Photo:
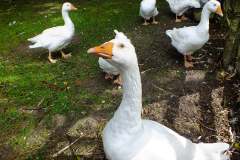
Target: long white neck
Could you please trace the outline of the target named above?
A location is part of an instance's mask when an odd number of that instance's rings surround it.
[[[209,31],[209,19],[211,12],[208,10],[206,5],[205,5],[202,11],[201,18],[201,20],[198,26],[198,28],[200,31],[207,32]]]
[[[70,19],[68,11],[62,10],[62,15],[64,22],[64,26],[65,26],[69,29],[74,31],[74,25],[71,19]]]
[[[142,104],[142,92],[141,79],[138,65],[133,65],[135,66],[132,66],[127,69],[123,70],[121,74],[123,82],[123,96],[122,101],[119,107],[115,113],[113,118],[111,119],[111,123],[113,126],[119,133],[124,132],[129,132],[133,133],[139,131],[140,128],[141,130],[142,124],[141,116]]]

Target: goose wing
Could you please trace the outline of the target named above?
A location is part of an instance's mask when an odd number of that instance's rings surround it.
[[[100,57],[98,63],[99,61],[99,65],[101,69],[105,72],[109,74],[118,75],[120,74],[120,71],[114,66],[104,59]]]

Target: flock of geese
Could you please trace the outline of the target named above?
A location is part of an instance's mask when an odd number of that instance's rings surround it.
[[[115,38],[98,46],[89,49],[87,52],[99,57],[99,65],[106,73],[116,75],[121,75],[121,81],[123,88],[123,95],[121,103],[111,120],[106,125],[103,131],[103,144],[106,157],[110,160],[230,160],[228,152],[229,148],[229,144],[221,142],[215,143],[194,143],[188,139],[183,137],[174,131],[167,127],[154,121],[141,119],[142,107],[142,86],[137,57],[134,46],[124,33],[114,30],[115,34]],[[200,24],[196,26],[177,28],[171,30],[167,30],[166,34],[171,38],[172,44],[179,52],[184,55],[184,61],[185,67],[193,67],[191,54],[202,47],[209,40],[209,17],[212,12],[223,16],[220,3],[216,0],[167,0],[171,9],[176,15],[176,23],[187,18],[182,15],[190,8],[199,8],[203,6]],[[41,34],[29,39],[33,44],[29,48],[37,48],[41,47],[49,50],[49,54],[48,58],[51,63],[56,63],[57,60],[52,58],[51,52],[60,51],[63,58],[69,58],[71,54],[65,54],[62,50],[70,43],[74,33],[74,25],[69,16],[68,12],[76,9],[71,3],[65,2],[62,7],[62,14],[65,24],[62,26],[55,27],[44,30]],[[154,24],[159,23],[154,19],[159,13],[156,6],[156,0],[142,0],[140,7],[140,14],[144,19],[144,25],[147,25],[151,17]]]

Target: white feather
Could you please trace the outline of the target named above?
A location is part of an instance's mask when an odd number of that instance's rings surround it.
[[[119,75],[120,73],[120,72],[116,67],[111,64],[106,60],[100,57],[98,61],[99,65],[99,66],[103,71],[103,72],[114,75]]]
[[[193,8],[200,8],[201,6],[199,2],[199,0],[166,0],[169,4],[170,8],[172,12],[179,16],[184,15],[182,14],[188,10],[188,9]]]
[[[140,5],[140,16],[144,17],[143,18],[148,20],[153,17],[157,16],[159,12],[158,11],[156,5],[156,0],[142,0],[141,4]]]

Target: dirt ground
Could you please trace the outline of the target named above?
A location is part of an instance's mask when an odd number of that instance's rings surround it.
[[[165,31],[174,27],[196,24],[188,22],[176,24],[172,15],[167,11],[163,11],[165,16],[158,16],[159,25],[142,26],[139,18],[139,27],[127,31],[126,34],[132,41],[136,48],[138,56],[142,79],[143,89],[143,117],[147,119],[151,119],[163,124],[195,142],[210,142],[223,141],[229,143],[232,141],[231,132],[235,132],[239,136],[239,109],[238,105],[240,84],[237,80],[225,81],[222,78],[218,69],[221,63],[221,56],[223,52],[224,40],[225,35],[223,31],[219,31],[218,27],[214,22],[211,26],[211,40],[200,50],[193,55],[199,58],[193,69],[185,69],[183,65],[183,57],[170,45],[170,39],[166,36]],[[40,122],[35,132],[28,137],[29,141],[36,150],[28,159],[56,159],[60,160],[73,159],[105,159],[101,141],[101,131],[105,124],[115,111],[121,99],[121,91],[109,82],[104,81],[103,75],[99,75],[97,79],[80,84],[88,87],[90,92],[97,92],[102,93],[103,91],[111,93],[112,103],[107,105],[104,109],[88,114],[85,116],[72,113],[66,116],[60,115],[56,115],[53,119],[54,125],[48,126]],[[0,149],[3,160],[18,159],[25,159],[26,153],[22,154],[20,149],[16,151],[8,145]],[[56,156],[56,153],[73,142],[74,144]],[[239,154],[236,150],[232,160],[240,159]],[[82,103],[90,106],[95,102],[87,101]]]

